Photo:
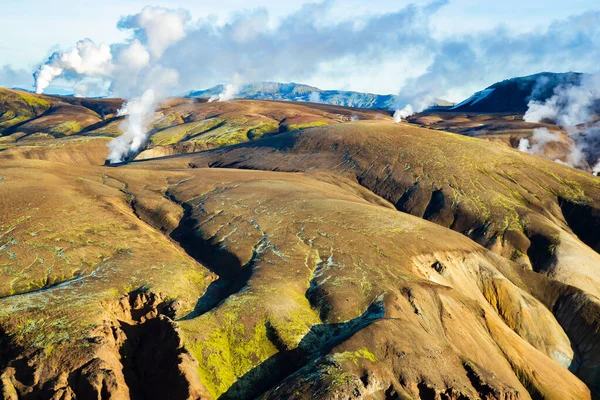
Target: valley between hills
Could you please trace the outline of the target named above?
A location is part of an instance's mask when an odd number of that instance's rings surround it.
[[[121,100],[47,96],[0,88],[0,392],[5,399],[314,399],[600,399],[600,179],[591,174],[515,149],[539,127],[560,128],[524,122],[519,114],[423,113],[396,124],[390,112],[311,103],[247,100],[210,103],[203,99],[175,98],[163,103],[155,113],[147,146],[122,164],[105,165],[108,142],[121,134]],[[547,150],[551,158],[561,158],[560,142]]]

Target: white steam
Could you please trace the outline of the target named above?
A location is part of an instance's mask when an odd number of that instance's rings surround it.
[[[396,110],[393,116],[394,122],[399,123],[403,120],[413,115],[415,112],[411,104],[407,104],[404,108],[400,110]]]
[[[137,152],[146,140],[147,128],[157,103],[157,97],[155,92],[151,89],[145,91],[142,95],[131,100],[127,104],[125,110],[127,117],[121,125],[125,131],[123,135],[111,141],[108,145],[110,151],[108,159],[111,163],[117,163],[123,161],[123,156],[130,152]]]
[[[124,132],[121,136],[112,140],[108,145],[110,152],[107,159],[112,163],[118,163],[123,161],[131,154],[136,155],[145,143],[147,139],[149,131],[149,126],[152,120],[156,108],[159,102],[167,96],[169,89],[175,87],[179,78],[177,71],[159,66],[157,66],[148,72],[148,79],[145,86],[149,88],[139,96],[132,97],[116,114],[127,117],[120,125]]]
[[[560,135],[554,132],[550,132],[547,128],[536,128],[533,132],[531,140],[524,138],[520,140],[518,148],[521,151],[536,155],[544,155],[544,150],[547,144],[553,142],[560,142]]]
[[[76,43],[76,46],[67,52],[61,53],[54,53],[50,58],[46,64],[42,65],[34,75],[35,79],[35,87],[36,93],[41,94],[48,87],[52,80],[66,72],[71,72],[79,75],[98,76],[109,76],[113,69],[111,48],[107,45],[103,44],[97,45],[89,39],[85,39]]]
[[[402,109],[398,108],[395,112],[393,116],[394,122],[398,123],[415,114],[415,113],[419,113],[425,110],[434,104],[435,100],[431,94],[426,94],[428,95],[423,95],[416,98],[409,104],[405,105]]]
[[[229,101],[234,99],[239,90],[237,86],[233,84],[230,84],[225,86],[224,90],[220,94],[211,96],[208,101],[208,102],[212,102],[217,101],[222,102]]]
[[[320,95],[319,92],[315,91],[314,91],[310,93],[309,98],[309,102],[314,103],[322,103],[322,100]]]
[[[117,117],[127,116],[129,113],[128,107],[128,103],[124,103],[121,108],[117,111]]]
[[[530,151],[530,143],[529,139],[525,138],[521,138],[519,141],[518,148],[518,150],[524,152],[529,153]]]
[[[125,98],[127,101],[119,111],[118,116],[127,116],[121,126],[125,133],[108,144],[110,152],[108,159],[112,164],[125,160],[129,155],[137,153],[145,143],[154,111],[158,103],[169,95],[178,86],[179,74],[177,70],[164,66],[165,60],[164,53],[175,43],[186,36],[185,26],[189,19],[189,14],[183,10],[172,10],[156,7],[146,7],[138,14],[126,17],[119,22],[118,28],[132,32],[132,38],[122,43],[112,45],[96,44],[89,39],[79,41],[70,51],[54,53],[38,70],[34,75],[36,92],[41,93],[49,86],[52,80],[60,76],[66,79],[75,81],[74,87],[76,95],[85,95],[92,90],[109,87],[112,94]]]
[[[49,85],[55,78],[62,74],[63,70],[60,66],[52,65],[56,63],[46,64],[40,67],[40,69],[34,74],[35,78],[35,90],[37,94],[41,94]]]
[[[562,127],[573,142],[567,158],[568,164],[575,167],[584,167],[588,164],[594,165],[593,169],[595,173],[600,172],[600,124],[597,120],[600,103],[600,74],[584,76],[579,85],[562,85],[555,88],[553,96],[544,101],[530,101],[524,120],[528,122],[538,123],[546,120],[555,122]],[[549,141],[557,141],[557,137],[553,136],[546,130],[535,129],[533,140],[543,143],[539,146],[535,145],[528,151],[537,154],[541,154],[543,145]]]

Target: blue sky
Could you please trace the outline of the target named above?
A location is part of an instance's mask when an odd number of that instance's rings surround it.
[[[114,0],[95,1],[83,0],[32,0],[28,1],[0,0],[3,15],[0,27],[0,66],[9,66],[19,74],[18,80],[23,81],[23,71],[32,72],[53,52],[70,48],[80,39],[89,38],[98,43],[112,44],[125,40],[128,34],[117,29],[116,25],[121,16],[137,13],[148,4],[170,8],[183,8],[189,10],[193,20],[211,18],[223,23],[229,20],[233,13],[242,14],[248,9],[267,8],[271,25],[277,25],[279,19],[298,10],[307,1],[239,0],[202,1],[182,0],[158,0],[151,3],[137,0],[120,1]],[[447,41],[482,32],[489,32],[501,27],[504,34],[514,37],[524,34],[542,34],[556,21],[563,21],[574,15],[600,10],[599,2],[589,0],[553,1],[531,0],[478,1],[474,0],[450,0],[431,15],[428,21],[431,38]],[[326,88],[337,88],[379,92],[397,92],[410,80],[427,72],[435,55],[424,56],[416,54],[413,62],[383,60],[377,64],[366,65],[362,68],[351,65],[345,75],[343,68],[356,60],[341,59],[334,62],[322,63],[311,75],[301,76],[312,84]],[[359,23],[370,15],[394,12],[412,3],[404,0],[391,1],[385,0],[334,0],[325,19],[332,22],[349,19]],[[447,88],[448,96],[459,98],[473,88],[463,85],[453,94]],[[568,64],[564,66],[579,69],[590,69],[590,63]],[[0,85],[9,85],[16,74],[10,75],[10,80],[5,73],[4,81],[0,80]],[[503,74],[494,70],[489,80],[496,79]],[[297,76],[277,76],[283,80],[295,80]],[[521,68],[524,73],[534,71],[533,66]],[[548,63],[548,69],[560,67],[558,63]],[[216,82],[199,80],[198,84],[211,84]],[[486,83],[480,78],[472,87]],[[419,6],[431,1],[413,1]],[[364,77],[371,72],[376,76]],[[415,50],[407,48],[407,53]]]

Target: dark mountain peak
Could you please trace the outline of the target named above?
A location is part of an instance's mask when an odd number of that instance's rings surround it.
[[[561,73],[542,72],[537,74],[521,77],[510,78],[496,83],[483,90],[476,93],[456,106],[451,108],[452,111],[492,113],[523,113],[527,111],[529,101],[533,100],[540,101],[544,101],[553,95],[555,88],[567,85],[578,85],[585,74],[573,72]]]

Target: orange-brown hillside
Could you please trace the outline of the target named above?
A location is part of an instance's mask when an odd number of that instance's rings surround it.
[[[24,119],[4,129],[0,157],[0,387],[3,398],[113,399],[342,398],[410,399],[600,399],[600,178],[486,140],[394,122],[380,112],[302,103],[250,101],[199,103],[174,98],[156,113],[148,147],[132,163],[105,167],[106,142],[119,132],[118,101],[39,97],[13,99],[21,93],[6,91]],[[88,126],[70,135],[58,135],[51,126],[63,117]]]

